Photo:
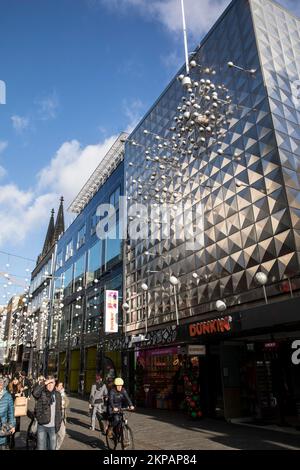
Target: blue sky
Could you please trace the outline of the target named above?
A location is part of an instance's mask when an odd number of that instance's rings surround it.
[[[51,208],[57,209],[60,195],[65,195],[67,205],[80,189],[120,131],[130,130],[163,90],[183,62],[183,49],[179,0],[0,0],[0,79],[6,83],[6,105],[0,105],[0,250],[36,259],[42,247]],[[196,45],[228,4],[229,0],[185,0],[191,50]],[[0,254],[0,271],[25,277],[33,264]],[[14,293],[19,287],[3,288],[4,281],[0,278],[0,305],[5,299],[2,295]],[[299,14],[299,0],[280,0],[282,4]]]

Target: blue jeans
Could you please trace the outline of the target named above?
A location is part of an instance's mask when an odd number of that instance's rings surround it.
[[[56,450],[56,440],[57,438],[54,427],[47,427],[42,425],[38,425],[37,432],[37,450]]]

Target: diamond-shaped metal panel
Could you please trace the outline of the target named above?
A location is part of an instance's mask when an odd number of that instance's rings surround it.
[[[147,283],[150,291],[149,299],[150,323],[175,320],[174,293],[169,281],[171,273],[179,277],[178,298],[181,317],[195,314],[193,307],[200,303],[202,313],[213,310],[212,303],[223,296],[235,296],[255,287],[254,275],[259,271],[267,271],[269,278],[275,281],[299,272],[300,226],[299,220],[300,210],[300,105],[297,106],[295,81],[300,80],[300,21],[269,0],[235,0],[197,50],[195,58],[197,62],[216,71],[214,82],[225,84],[233,102],[226,120],[226,133],[222,141],[223,155],[217,154],[215,139],[210,139],[206,148],[182,155],[180,162],[181,177],[165,170],[165,181],[160,187],[167,186],[170,195],[174,191],[180,194],[180,201],[190,205],[201,202],[204,214],[204,244],[192,252],[187,250],[186,233],[191,234],[194,228],[192,219],[185,224],[179,216],[176,220],[177,239],[164,239],[131,241],[132,253],[151,251],[151,256],[143,256],[142,268],[136,271],[135,283],[130,276],[127,285],[132,297],[141,290],[141,282]],[[174,80],[131,136],[132,140],[145,147],[153,145],[150,137],[144,134],[144,129],[170,139],[170,128],[183,94],[182,87],[178,80]],[[142,147],[127,144],[125,158],[127,193],[131,198],[137,194],[132,180],[138,181],[142,188],[148,187],[154,165],[143,165],[145,157]],[[247,69],[256,69],[255,76],[228,67],[229,60]],[[197,79],[203,78],[199,69]],[[197,273],[198,277],[193,279],[192,273]],[[131,269],[128,262],[127,271]],[[163,289],[162,295],[157,293]]]

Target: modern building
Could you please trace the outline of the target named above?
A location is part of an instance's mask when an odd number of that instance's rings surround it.
[[[54,221],[54,209],[52,209],[50,219],[46,236],[41,254],[38,256],[36,265],[31,275],[29,294],[30,305],[28,310],[29,314],[27,318],[24,339],[26,343],[24,348],[23,367],[30,374],[37,375],[45,370],[46,364],[48,346],[49,326],[53,280],[54,262],[56,255],[56,245],[59,238],[64,233],[64,220],[63,197],[61,198],[56,221]]]
[[[119,197],[124,194],[124,141],[129,135],[122,132],[69,207],[77,216],[58,241],[54,277],[53,305],[50,349],[48,363],[49,371],[57,373],[70,392],[89,393],[97,371],[105,372],[106,376],[113,376],[121,370],[121,352],[112,352],[106,349],[106,342],[110,337],[104,323],[106,296],[107,291],[115,291],[118,314],[115,337],[119,338],[122,333],[122,311],[120,307],[122,303],[123,279],[123,245],[120,236],[120,214]],[[109,214],[107,221],[109,226],[103,228],[105,232],[101,235],[98,230],[100,221],[106,219],[106,213]],[[114,215],[110,214],[108,204],[115,209]]]
[[[146,230],[139,239],[129,239],[127,244],[125,281],[126,333],[122,347],[128,351],[126,372],[130,383],[134,383],[137,403],[159,408],[186,408],[194,418],[203,414],[223,416],[228,419],[247,417],[294,422],[299,414],[300,394],[300,366],[291,363],[293,340],[300,337],[300,255],[300,113],[299,109],[300,51],[300,20],[271,0],[233,0],[226,10],[190,57],[190,73],[182,69],[131,134],[125,149],[125,170],[126,192],[130,202],[150,204],[157,210],[156,215],[140,214],[140,231]],[[158,210],[167,203],[170,207],[171,235],[164,237],[165,221]],[[112,339],[108,348],[118,350],[121,346]]]

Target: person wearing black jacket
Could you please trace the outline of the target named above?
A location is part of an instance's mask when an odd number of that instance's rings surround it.
[[[38,384],[34,389],[32,395],[36,400],[35,413],[38,424],[37,437],[38,442],[37,447],[38,450],[56,450],[56,446],[57,434],[60,428],[62,419],[62,400],[60,392],[55,390],[55,378],[52,376],[48,376],[43,384]]]
[[[120,415],[116,413],[122,408],[129,407],[132,411],[134,408],[132,402],[125,388],[123,387],[124,383],[123,379],[117,377],[114,382],[114,386],[109,393],[108,402],[108,412],[110,424],[108,430],[108,434],[110,438],[112,435],[112,429],[117,426],[120,419]]]

